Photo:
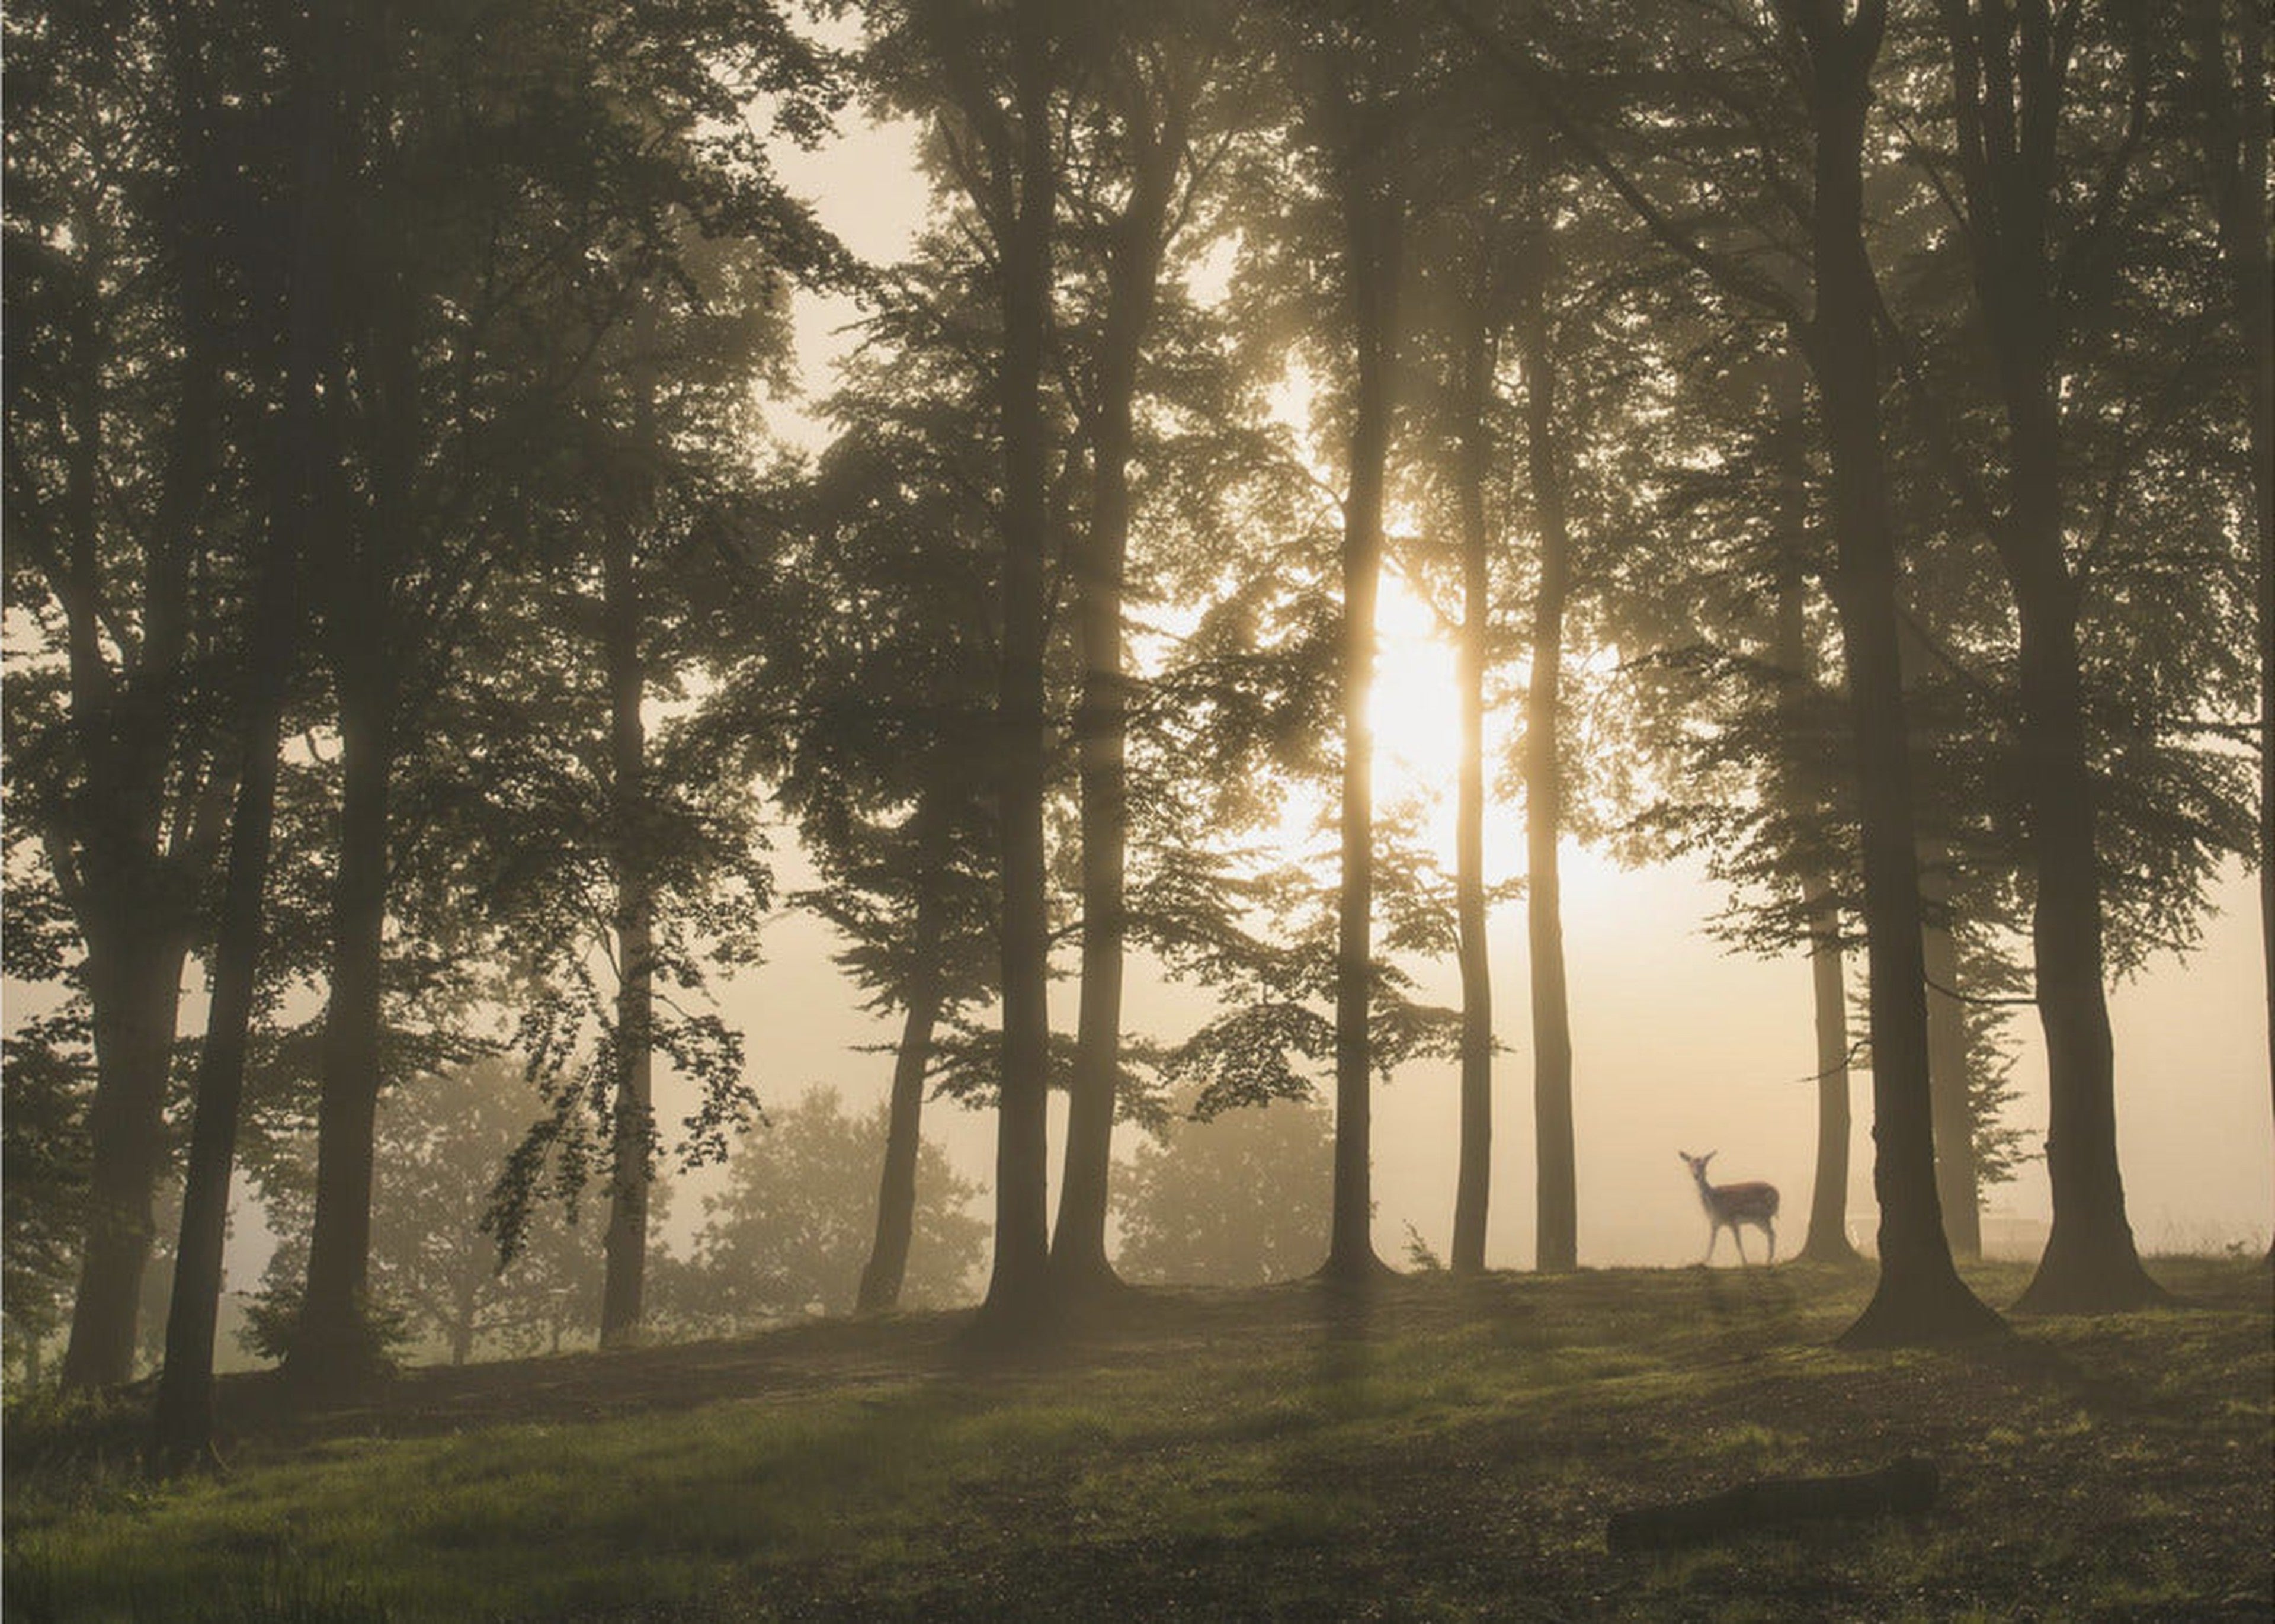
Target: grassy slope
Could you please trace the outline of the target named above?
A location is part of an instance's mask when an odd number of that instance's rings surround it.
[[[311,1419],[275,1413],[264,1382],[241,1379],[225,1394],[235,1470],[226,1480],[154,1490],[100,1469],[102,1426],[11,1424],[6,1617],[427,1619],[1101,1618],[2270,1617],[2275,1611],[2270,1276],[2238,1262],[2167,1262],[2158,1271],[2193,1305],[2157,1314],[2028,1325],[2010,1347],[1853,1356],[1825,1346],[1858,1307],[1867,1279],[1813,1270],[1621,1272],[1399,1282],[1357,1315],[1308,1285],[1245,1293],[1147,1293],[1047,1362],[1015,1372],[974,1369],[956,1350],[953,1317],[819,1326],[753,1341],[417,1374],[372,1410]],[[1602,1544],[1605,1516],[1636,1501],[1707,1492],[1753,1476],[1857,1470],[1908,1452],[1931,1454],[1945,1471],[1945,1498],[1927,1518],[1767,1535],[1666,1557],[1612,1557]],[[1991,1268],[1976,1278],[1991,1301],[2011,1300],[2024,1272]]]

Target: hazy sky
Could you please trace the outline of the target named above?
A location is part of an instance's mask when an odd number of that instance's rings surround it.
[[[1797,1249],[1804,1228],[1814,1145],[1813,1042],[1807,965],[1728,956],[1702,930],[1723,897],[1695,868],[1622,872],[1591,853],[1567,846],[1565,920],[1574,1032],[1581,1258],[1591,1264],[1682,1262],[1704,1249],[1704,1222],[1676,1150],[1718,1150],[1717,1175],[1770,1179],[1784,1190],[1787,1245]],[[2271,1122],[2256,895],[2240,865],[2225,873],[2202,952],[2182,963],[2166,959],[2114,993],[2120,1143],[2130,1212],[2138,1238],[2150,1250],[2265,1242],[2275,1205],[2275,1122]],[[851,1052],[891,1033],[861,1014],[828,962],[829,933],[815,920],[789,917],[768,931],[769,962],[727,991],[726,1011],[744,1027],[763,1097],[782,1100],[822,1080],[860,1104],[882,1097],[889,1058]],[[1410,1066],[1376,1096],[1376,1241],[1387,1257],[1399,1257],[1410,1220],[1443,1255],[1449,1239],[1456,1121],[1456,1071],[1448,1063]],[[905,128],[862,127],[849,118],[849,133],[818,155],[785,154],[783,173],[858,253],[884,260],[906,251],[927,199]],[[1525,943],[1521,908],[1497,910],[1491,928],[1497,1033],[1508,1048],[1497,1068],[1492,1263],[1530,1262],[1532,1198]],[[1451,760],[1425,724],[1436,691],[1452,735],[1451,658],[1391,596],[1387,601],[1384,684],[1418,758],[1384,774],[1450,790]],[[1204,996],[1139,972],[1131,976],[1128,1027],[1173,1039],[1206,1016]],[[850,304],[800,297],[796,328],[809,390],[825,392]],[[970,1174],[991,1176],[994,1120],[941,1103],[929,1107],[927,1125]],[[2014,1120],[2037,1137],[2044,1126],[2044,1069],[2031,1015],[2023,1011]],[[1870,1083],[1857,1075],[1851,1209],[1861,1242],[1871,1240]],[[1987,1195],[1988,1212],[2043,1220],[2049,1202],[2042,1162]],[[1498,809],[1493,842],[1502,866],[1522,850],[1514,809]],[[1428,968],[1423,996],[1455,1004],[1458,981],[1451,962]],[[812,426],[787,403],[769,414],[784,439],[812,444]],[[1054,1020],[1071,1021],[1073,982],[1054,988]]]

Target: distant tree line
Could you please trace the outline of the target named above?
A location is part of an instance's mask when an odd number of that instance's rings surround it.
[[[1019,1341],[1130,1273],[1173,1275],[1208,1250],[1153,1204],[1221,1139],[1178,1123],[1328,1091],[1321,1269],[1347,1285],[1372,1279],[1372,1090],[1412,1057],[1459,1058],[1451,1269],[1485,1268],[1494,1056],[1483,834],[1505,784],[1523,809],[1539,1268],[1577,1264],[1576,1112],[1556,852],[1579,835],[1638,860],[1694,853],[1729,886],[1731,939],[1812,965],[1820,1141],[1805,1255],[1845,1258],[1850,1067],[1871,1069],[1880,1287],[1849,1340],[1896,1344],[1996,1332],[1953,1262],[1977,1249],[1980,1190],[2015,1153],[1996,1117],[2007,1012],[2035,1008],[2048,1055],[2052,1235],[2022,1309],[2085,1312],[2149,1303],[2118,1167],[2110,979],[2192,943],[2221,864],[2256,863],[2271,933],[2271,370],[2265,16],[2254,0],[1544,4],[896,0],[835,7],[831,47],[774,4],[52,0],[6,18],[6,974],[51,995],[7,1035],[7,1318],[14,1344],[61,1332],[64,1383],[102,1387],[132,1375],[152,1257],[171,1248],[157,1436],[171,1462],[207,1452],[223,1243],[240,1179],[290,1234],[257,1330],[297,1391],[335,1395],[374,1380],[406,1324],[448,1347],[550,1345],[571,1303],[601,1341],[944,1295],[976,1243],[919,1116],[942,1091],[996,1114],[992,1260],[978,1333]],[[843,971],[899,1030],[881,1124],[811,1096],[759,1125],[751,1055],[707,989],[758,963],[760,926],[792,906],[831,922]],[[1441,603],[1461,648],[1455,872],[1443,876],[1375,795],[1369,703],[1386,568]],[[771,156],[866,111],[918,129],[933,214],[904,262],[858,263],[782,185]],[[787,380],[792,291],[852,292],[864,313],[812,457],[767,447],[757,402]],[[1129,1034],[1122,989],[1133,961],[1209,988],[1219,1013],[1194,1033]],[[660,1176],[727,1162],[691,1258],[658,1253]],[[1332,848],[1296,864],[1245,850],[1308,797],[1333,807]],[[786,820],[817,880],[782,895],[766,834]],[[1414,965],[1456,959],[1462,1008],[1419,1002]],[[1149,1128],[1116,1220],[1115,1129]],[[1069,1107],[1051,1213],[1050,1091]],[[1274,1152],[1291,1208],[1310,1152]],[[660,1074],[696,1103],[660,1122]]]

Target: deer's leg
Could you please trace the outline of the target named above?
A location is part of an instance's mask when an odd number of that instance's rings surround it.
[[[1708,1250],[1701,1261],[1700,1266],[1705,1266],[1711,1264],[1719,1240],[1720,1227],[1719,1223],[1710,1224],[1710,1240]]]
[[[1776,1244],[1773,1223],[1765,1221],[1764,1227],[1768,1247],[1768,1261],[1771,1265],[1774,1265]]]

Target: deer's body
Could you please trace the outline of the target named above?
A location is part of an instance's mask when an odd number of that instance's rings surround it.
[[[1740,1225],[1750,1224],[1760,1229],[1767,1240],[1769,1262],[1773,1265],[1775,1255],[1774,1220],[1780,1202],[1777,1189],[1765,1182],[1749,1182],[1720,1185],[1710,1183],[1705,1169],[1716,1152],[1711,1151],[1699,1158],[1678,1152],[1691,1172],[1711,1222],[1709,1248],[1704,1261],[1710,1262],[1723,1227],[1729,1227],[1742,1265],[1745,1262]]]

